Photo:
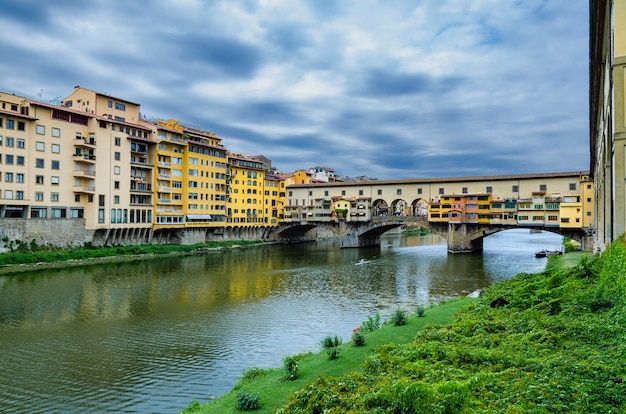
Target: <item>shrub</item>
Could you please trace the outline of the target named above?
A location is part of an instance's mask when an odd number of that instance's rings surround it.
[[[380,328],[381,326],[381,318],[379,314],[377,313],[374,317],[370,316],[368,316],[368,320],[361,323],[360,329],[365,333],[372,332]]]
[[[425,308],[422,306],[418,306],[416,310],[416,313],[418,317],[423,317],[425,313]]]
[[[297,357],[293,356],[288,356],[283,359],[283,363],[285,371],[285,380],[294,380],[298,378],[298,362]]]
[[[397,309],[392,315],[390,320],[393,325],[398,326],[406,325],[407,323],[407,316],[404,310],[400,309]]]
[[[364,346],[365,344],[365,337],[363,333],[361,332],[360,328],[356,328],[353,332],[352,336],[352,340],[354,344],[354,346]]]
[[[339,347],[342,343],[342,339],[336,335],[332,336],[329,335],[320,341],[321,345],[326,351],[328,355],[331,360],[337,358],[339,354]]]
[[[342,339],[336,335],[332,336],[329,335],[324,338],[320,341],[321,346],[325,349],[336,347],[342,344]]]
[[[257,410],[259,407],[259,398],[257,395],[249,393],[245,391],[240,391],[237,396],[237,409],[243,411],[248,411]]]
[[[197,400],[193,399],[189,405],[184,409],[180,411],[180,414],[191,414],[197,412],[201,408],[200,404]]]
[[[265,376],[267,374],[268,370],[262,368],[254,367],[244,371],[242,375],[241,381],[251,381],[257,378]]]

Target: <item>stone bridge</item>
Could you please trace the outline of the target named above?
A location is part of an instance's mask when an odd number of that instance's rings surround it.
[[[576,228],[567,229],[548,226],[529,226],[490,224],[433,222],[428,222],[426,218],[393,216],[386,217],[375,217],[370,221],[350,221],[320,222],[312,221],[282,224],[275,233],[278,240],[291,242],[313,240],[324,238],[341,237],[341,246],[345,248],[379,245],[381,235],[395,228],[403,228],[408,226],[426,228],[446,239],[449,253],[466,253],[482,251],[484,238],[498,232],[513,229],[525,228],[550,232],[559,234],[581,243],[583,249],[588,250],[593,247],[593,235]]]

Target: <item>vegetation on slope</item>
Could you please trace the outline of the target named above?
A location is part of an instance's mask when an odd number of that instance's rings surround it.
[[[445,325],[430,325],[419,329],[439,308],[428,310],[425,318],[409,317],[407,325],[386,327],[365,335],[366,348],[344,344],[338,358],[331,360],[324,353],[298,356],[300,371],[297,381],[288,381],[280,370],[250,370],[230,394],[203,406],[195,401],[182,412],[232,412],[249,407],[265,412],[289,413],[516,413],[537,412],[614,413],[626,412],[626,307],[626,247],[617,241],[600,257],[589,259],[583,254],[576,265],[564,269],[554,262],[565,260],[561,257],[550,258],[547,271],[536,274],[520,274],[513,279],[493,286],[480,298],[463,307],[453,322]],[[240,398],[255,404],[242,406]]]
[[[242,245],[258,244],[258,241],[248,241],[240,240],[236,241],[210,242],[190,245],[168,244],[152,244],[121,246],[93,246],[87,243],[83,248],[60,249],[51,248],[46,246],[39,246],[33,241],[29,244],[18,242],[16,244],[5,241],[5,247],[11,251],[0,255],[0,266],[24,265],[42,263],[52,263],[99,258],[165,254],[188,253],[215,248],[223,248]]]
[[[428,327],[418,332],[412,343],[407,345],[390,344],[379,347],[357,371],[339,377],[320,377],[292,395],[289,402],[279,413],[494,413],[558,412],[595,413],[617,413],[626,411],[626,307],[626,250],[623,243],[617,242],[599,258],[581,261],[577,266],[567,269],[553,269],[537,274],[520,274],[512,280],[495,285],[481,298],[462,309],[455,321],[443,327]]]

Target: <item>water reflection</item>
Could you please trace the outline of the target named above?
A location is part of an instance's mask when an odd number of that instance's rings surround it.
[[[542,270],[546,261],[533,258],[536,250],[555,247],[560,237],[523,232],[492,235],[486,241],[482,255],[449,255],[442,240],[435,236],[388,237],[379,248],[339,249],[337,242],[252,248],[195,255],[57,269],[0,277],[0,350],[4,356],[0,368],[0,412],[177,412],[193,398],[203,401],[230,390],[244,368],[278,366],[284,356],[317,348],[319,340],[326,334],[337,334],[347,339],[353,328],[378,311],[384,318],[400,307],[408,309],[462,295],[523,271]],[[358,266],[362,257],[369,262]]]

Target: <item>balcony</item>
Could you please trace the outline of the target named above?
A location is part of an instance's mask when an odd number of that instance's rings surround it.
[[[151,189],[151,185],[145,184],[132,185],[132,182],[131,185],[130,191],[133,192],[151,193],[152,191]]]
[[[71,174],[75,177],[84,177],[94,179],[96,175],[96,174],[95,170],[93,170],[81,168],[82,169],[77,169],[73,170],[73,174]]]
[[[72,191],[76,193],[80,193],[95,194],[95,186],[91,185],[86,185],[88,186],[74,186],[72,187]]]
[[[96,147],[96,141],[94,137],[92,137],[86,138],[81,135],[77,134],[75,139],[74,141],[74,145],[75,147],[84,148],[90,148],[95,149]]]
[[[96,156],[93,154],[91,154],[75,153],[73,157],[74,161],[77,162],[87,163],[91,164],[95,164],[96,160]]]

